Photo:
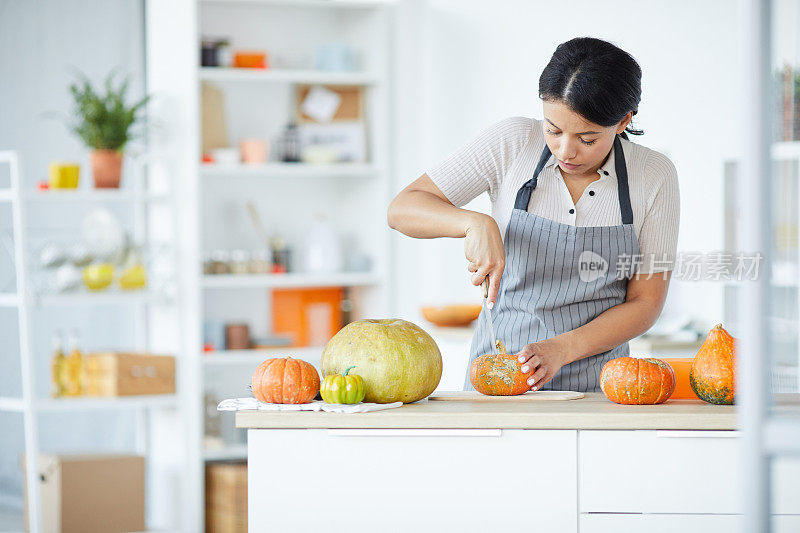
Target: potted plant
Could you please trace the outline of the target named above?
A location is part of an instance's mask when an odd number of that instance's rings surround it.
[[[126,105],[126,94],[130,81],[125,77],[117,87],[114,86],[114,72],[107,77],[105,84],[105,94],[101,94],[94,89],[86,76],[81,74],[79,80],[69,86],[75,105],[74,118],[69,127],[88,147],[92,148],[91,161],[95,188],[118,188],[120,183],[124,147],[133,136],[132,127],[139,119],[138,115],[150,97],[148,96],[131,105]]]

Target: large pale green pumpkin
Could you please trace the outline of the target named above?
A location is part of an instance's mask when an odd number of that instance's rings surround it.
[[[323,376],[343,373],[349,366],[355,366],[349,373],[359,375],[364,379],[366,388],[365,402],[388,403],[399,401],[410,403],[424,398],[431,394],[439,384],[442,372],[442,357],[437,345],[430,335],[417,325],[401,319],[368,319],[353,322],[341,329],[328,343],[324,349],[321,360]]]

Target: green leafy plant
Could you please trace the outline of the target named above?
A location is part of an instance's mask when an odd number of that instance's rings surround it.
[[[69,89],[75,104],[74,119],[68,126],[88,146],[95,149],[105,149],[121,151],[133,137],[132,127],[138,120],[139,113],[149,100],[149,95],[129,106],[126,102],[126,95],[129,85],[129,78],[124,78],[115,88],[114,79],[116,74],[112,72],[105,81],[105,94],[100,94],[92,85],[86,76],[80,73],[78,81],[70,85]]]

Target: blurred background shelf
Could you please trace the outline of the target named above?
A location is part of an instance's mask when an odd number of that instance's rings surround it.
[[[137,303],[167,303],[175,297],[170,293],[148,290],[126,291],[111,289],[100,292],[79,291],[54,294],[39,294],[33,298],[34,304],[40,306],[61,306],[84,305]]]
[[[0,411],[11,412],[22,412],[24,408],[24,401],[22,398],[6,397],[0,397]]]
[[[13,293],[0,293],[0,307],[12,307],[18,305],[19,299],[17,295]]]
[[[200,72],[200,79],[204,81],[229,82],[289,83],[294,84],[358,85],[363,86],[376,84],[380,78],[372,74],[359,72],[333,72],[313,70],[269,69],[258,69],[211,67],[201,67]]]
[[[773,157],[780,159],[800,159],[800,141],[785,141],[773,143],[772,152]]]
[[[392,4],[393,0],[200,0],[201,3],[210,4],[248,4],[270,6],[295,7],[315,7],[349,9],[370,9],[387,5]]]
[[[221,448],[205,449],[203,455],[205,461],[218,461],[241,460],[245,460],[247,457],[247,444],[241,444],[239,445],[231,445]]]
[[[178,400],[175,394],[167,394],[163,395],[151,395],[116,397],[85,397],[42,399],[34,402],[35,408],[39,411],[47,412],[85,410],[113,410],[123,408],[172,408],[178,406]]]
[[[40,399],[32,402],[33,411],[44,412],[51,412],[89,410],[114,410],[122,408],[154,408],[175,407],[179,404],[177,398],[173,393],[163,395],[150,395],[115,397],[85,397]],[[25,404],[23,398],[5,397],[0,397],[0,411],[11,412],[23,412]]]
[[[120,190],[101,190],[91,189],[87,190],[75,189],[63,189],[61,190],[33,191],[26,191],[23,196],[26,201],[33,202],[51,202],[55,203],[82,202],[162,202],[169,200],[171,196],[165,193],[150,193]]]
[[[249,177],[272,178],[317,178],[360,177],[374,177],[378,172],[377,168],[369,164],[347,163],[316,165],[297,163],[283,163],[274,162],[262,164],[240,164],[232,165],[210,164],[203,164],[200,171],[203,176],[212,177]]]
[[[280,288],[354,286],[365,286],[379,283],[381,279],[378,275],[371,273],[344,273],[317,274],[299,273],[273,274],[229,274],[207,275],[203,276],[203,286],[208,289],[243,288]]]
[[[304,360],[314,364],[319,363],[324,346],[302,347],[295,347],[288,346],[263,349],[241,350],[223,350],[203,353],[202,357],[203,363],[207,366],[244,365],[257,365],[267,359],[277,357],[290,357]]]

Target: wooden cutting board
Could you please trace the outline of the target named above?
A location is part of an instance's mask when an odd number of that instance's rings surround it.
[[[521,395],[511,396],[487,396],[474,391],[448,391],[436,393],[428,397],[429,401],[468,401],[491,402],[538,401],[557,401],[581,399],[585,397],[584,393],[571,391],[542,391],[528,392]]]

